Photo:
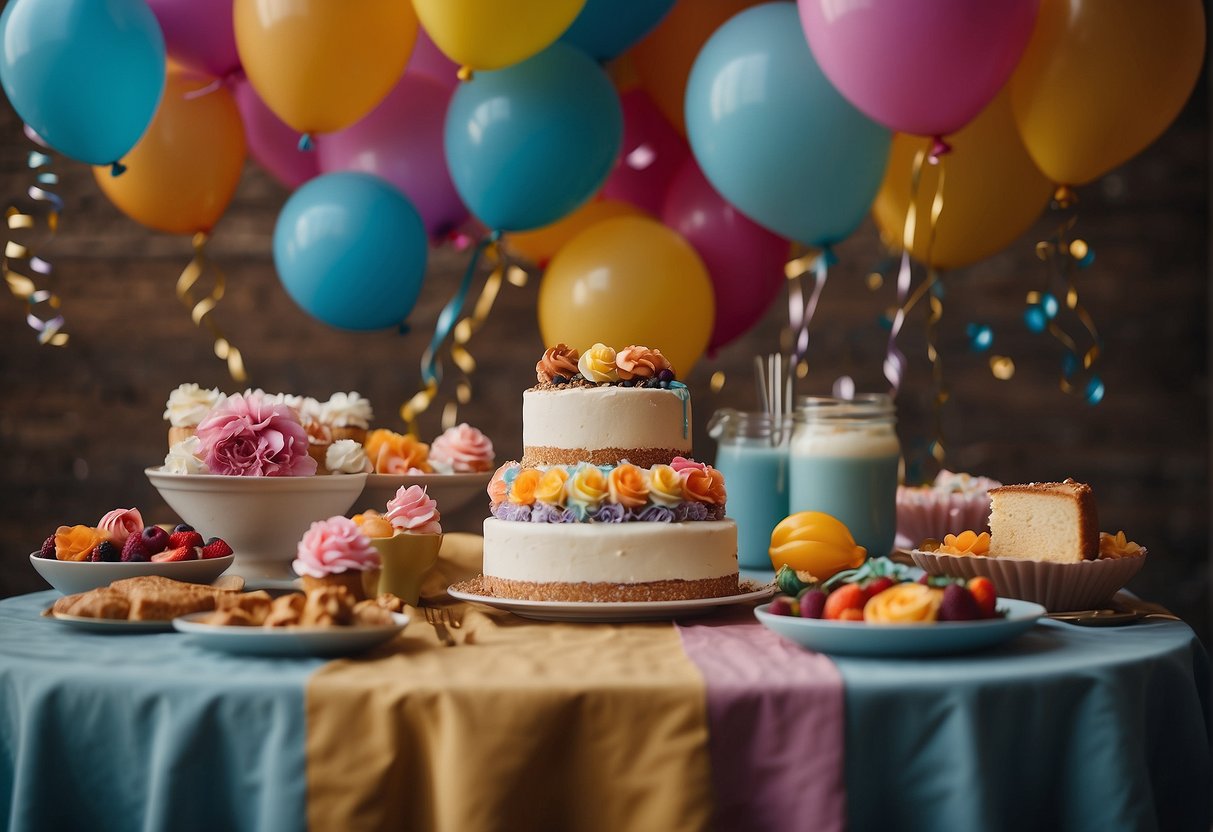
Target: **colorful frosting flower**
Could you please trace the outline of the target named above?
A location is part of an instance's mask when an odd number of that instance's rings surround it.
[[[977,533],[968,529],[958,534],[946,534],[943,543],[936,549],[937,553],[962,556],[984,556],[989,554],[990,546],[990,534],[986,532]]]
[[[128,509],[114,509],[103,516],[96,527],[108,535],[108,539],[117,547],[121,549],[131,534],[140,534],[145,525],[140,513],[136,508]]]
[[[671,508],[661,505],[649,505],[634,514],[634,519],[643,522],[661,522],[668,523],[673,522],[675,516],[674,512]]]
[[[1127,557],[1135,557],[1141,555],[1144,550],[1139,544],[1128,540],[1124,532],[1120,531],[1114,535],[1104,532],[1100,532],[1100,557],[1105,559]]]
[[[716,490],[709,471],[695,468],[687,468],[680,472],[683,490],[683,498],[687,501],[708,504],[716,503]]]
[[[644,471],[638,467],[629,463],[623,463],[612,469],[608,477],[608,491],[612,502],[629,509],[641,508],[648,500],[650,490]]]
[[[286,406],[267,403],[263,396],[254,393],[247,396],[235,394],[216,406],[196,429],[204,461],[212,473],[230,476],[303,476],[316,474],[317,463],[308,453],[308,437],[296,414]]]
[[[879,593],[867,601],[863,609],[864,621],[870,623],[905,624],[929,623],[935,621],[942,601],[943,591],[913,582],[898,584]]]
[[[680,456],[675,456],[669,465],[676,471],[681,473],[685,470],[691,469],[706,470],[709,466],[704,463]]]
[[[355,392],[345,393],[339,392],[333,394],[329,401],[320,406],[319,420],[330,427],[348,427],[368,429],[373,418],[373,410],[369,401]]]
[[[436,470],[452,473],[465,473],[492,471],[495,456],[493,444],[480,430],[464,422],[448,429],[433,441],[430,447],[429,460]]]
[[[530,522],[553,523],[568,523],[577,521],[577,516],[573,510],[559,506],[537,502],[532,508]]]
[[[436,501],[429,497],[425,487],[417,485],[402,486],[387,504],[386,519],[398,530],[416,534],[441,534],[440,515]]]
[[[292,565],[296,574],[319,578],[348,571],[363,571],[380,568],[381,564],[380,556],[367,537],[351,519],[341,516],[313,522],[297,545],[297,556]]]
[[[373,467],[362,445],[351,439],[343,439],[335,441],[325,450],[325,467],[331,474],[349,474],[368,473],[372,471]]]
[[[433,470],[428,460],[429,446],[417,440],[415,436],[400,434],[384,428],[370,431],[364,444],[365,451],[374,466],[375,473],[407,474],[416,471],[429,474]]]
[[[670,465],[659,464],[652,467],[649,473],[649,497],[655,505],[673,508],[683,501],[683,492],[682,479],[678,472]]]
[[[170,393],[163,416],[173,427],[193,427],[199,424],[215,406],[223,401],[224,395],[217,389],[204,389],[196,384],[181,384]]]
[[[587,352],[581,355],[578,364],[578,370],[586,380],[595,383],[609,383],[619,381],[620,377],[616,365],[616,351],[601,343],[595,343]]]
[[[395,532],[395,528],[388,519],[378,512],[372,510],[368,510],[355,516],[351,519],[368,538],[385,538],[392,537]]]
[[[518,505],[532,505],[536,499],[535,491],[543,475],[538,469],[528,468],[518,472],[509,489],[509,501]]]
[[[487,487],[487,491],[490,501],[490,508],[495,507],[506,500],[509,488],[505,479],[508,471],[519,467],[517,462],[511,461],[503,464],[495,471]]]
[[[567,502],[579,518],[584,518],[586,514],[596,511],[608,495],[608,487],[606,477],[600,469],[591,465],[581,465],[570,476],[567,485]]]
[[[623,506],[613,503],[604,503],[593,513],[592,518],[595,522],[606,523],[619,523],[624,521],[627,511]]]
[[[709,467],[707,470],[711,480],[709,493],[711,497],[711,503],[717,506],[722,506],[726,503],[727,495],[725,484],[724,476],[719,470]]]
[[[568,347],[565,343],[559,343],[554,347],[548,348],[536,365],[536,375],[539,383],[551,383],[556,376],[560,376],[567,381],[578,372],[578,366],[579,354],[577,349]]]
[[[56,560],[75,561],[83,561],[87,559],[93,548],[107,539],[106,533],[97,528],[80,525],[58,527],[54,535],[56,555]]]
[[[615,362],[619,378],[625,381],[636,379],[646,379],[655,377],[663,370],[672,370],[668,361],[659,350],[637,345],[632,345],[616,353]]]
[[[569,471],[563,467],[558,466],[550,469],[543,474],[534,490],[535,499],[542,503],[555,506],[563,506],[566,498],[566,484],[569,477]]]

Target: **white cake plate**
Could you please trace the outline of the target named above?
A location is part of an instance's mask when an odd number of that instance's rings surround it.
[[[777,587],[770,585],[728,596],[688,600],[637,602],[567,602],[508,599],[479,594],[460,588],[461,584],[449,586],[447,591],[450,596],[459,600],[479,603],[508,611],[521,617],[536,620],[593,623],[619,623],[676,619],[707,614],[721,607],[743,603],[764,601],[775,594]]]

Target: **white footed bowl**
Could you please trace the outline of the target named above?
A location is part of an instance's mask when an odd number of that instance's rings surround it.
[[[290,477],[238,477],[200,474],[184,475],[166,473],[157,468],[147,468],[145,473],[167,503],[186,523],[225,540],[235,553],[234,572],[245,577],[294,578],[290,563],[295,559],[296,545],[312,522],[345,513],[354,503],[365,486],[367,474]]]
[[[361,496],[355,502],[354,509],[359,512],[370,509],[383,513],[387,504],[402,486],[420,485],[426,487],[428,496],[436,501],[439,512],[443,515],[444,531],[463,531],[463,529],[447,528],[447,518],[479,498],[484,506],[484,513],[477,518],[477,525],[469,531],[479,531],[479,523],[489,513],[487,487],[493,472],[473,473],[400,475],[388,474],[369,474]]]
[[[108,585],[117,580],[146,576],[159,576],[183,582],[207,584],[214,582],[234,561],[234,555],[218,558],[173,562],[112,562],[62,561],[38,557],[36,552],[30,555],[30,562],[37,572],[53,587],[64,595],[80,593]]]

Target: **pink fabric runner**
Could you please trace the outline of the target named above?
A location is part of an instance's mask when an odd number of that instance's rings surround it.
[[[788,642],[750,618],[735,617],[713,623],[677,625],[686,654],[698,668],[706,683],[709,726],[709,748],[716,799],[715,826],[720,831],[805,829],[841,832],[845,827],[846,810],[844,780],[844,695],[842,677],[831,661]]]

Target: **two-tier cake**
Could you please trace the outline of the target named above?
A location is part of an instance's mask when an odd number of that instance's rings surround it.
[[[634,345],[618,352],[598,343],[583,354],[562,344],[547,350],[535,369],[539,384],[523,393],[524,451],[522,462],[505,463],[488,486],[492,515],[484,524],[484,588],[497,597],[562,601],[662,601],[726,596],[738,593],[737,526],[725,516],[725,488],[721,473],[688,457],[691,450],[691,396],[660,351]]]

